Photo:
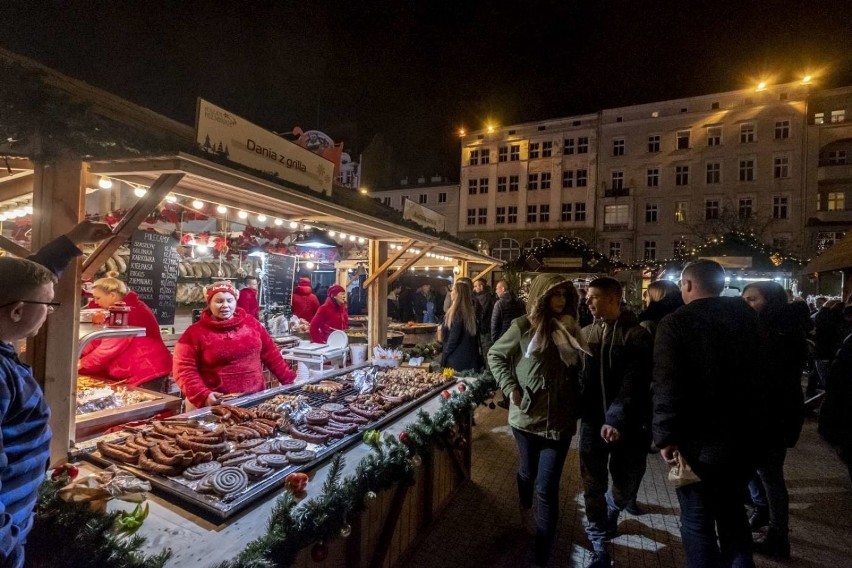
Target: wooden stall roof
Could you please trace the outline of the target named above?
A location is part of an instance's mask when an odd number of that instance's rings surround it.
[[[391,220],[348,208],[318,193],[298,187],[283,180],[272,181],[187,153],[179,153],[167,156],[96,161],[89,162],[91,174],[111,177],[135,184],[148,186],[163,173],[184,173],[184,177],[172,192],[177,194],[205,199],[230,207],[244,207],[258,213],[321,228],[353,234],[373,240],[397,243],[413,240],[417,248],[432,246],[433,252],[477,264],[500,265],[502,261],[448,240],[395,223]]]
[[[840,270],[852,268],[852,233],[849,233],[821,254],[810,261],[802,270],[803,273],[810,274],[821,272]]]

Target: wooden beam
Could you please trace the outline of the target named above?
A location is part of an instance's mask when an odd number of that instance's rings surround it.
[[[92,254],[84,261],[82,275],[83,279],[91,279],[95,273],[118,249],[132,234],[143,220],[148,217],[165,197],[179,182],[186,175],[182,173],[168,173],[161,175],[150,187],[145,195],[131,208],[114,229],[112,237],[101,242]]]
[[[368,269],[371,275],[378,277],[373,281],[377,284],[370,287],[367,292],[369,317],[368,318],[367,341],[369,349],[377,345],[384,345],[387,341],[387,273],[385,268],[388,248],[388,242],[370,240],[368,250]]]
[[[367,288],[378,278],[380,274],[388,272],[386,271],[416,242],[414,240],[410,239],[390,258],[377,268],[375,272],[371,271],[369,277],[363,282],[363,288]]]
[[[8,252],[12,254],[21,258],[25,258],[32,254],[31,251],[4,236],[0,235],[0,248],[4,249]]]
[[[33,189],[33,172],[26,171],[24,172],[18,172],[11,175],[0,178],[0,202],[12,200],[18,200],[22,201],[30,199]],[[0,162],[0,167],[2,167],[2,162]]]
[[[395,272],[388,277],[387,283],[389,284],[401,277],[407,269],[413,265],[428,252],[437,245],[428,245],[421,250],[418,254],[404,262],[402,266]]]
[[[479,273],[476,277],[476,279],[482,278],[501,265],[496,263],[492,263],[483,271]]]

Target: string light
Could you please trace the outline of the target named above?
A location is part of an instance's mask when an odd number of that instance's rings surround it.
[[[147,194],[147,190],[143,187],[137,186],[134,190],[134,194],[138,197],[143,197]]]
[[[289,226],[291,229],[295,229],[298,228],[298,223],[294,221],[289,222]]]
[[[98,181],[98,184],[99,188],[107,190],[107,189],[111,189],[113,187],[113,183],[111,179],[107,177],[100,177]]]
[[[280,218],[276,218],[274,221],[274,225],[276,226],[280,226],[282,225],[284,221],[281,219]]]
[[[329,229],[328,234],[330,237],[334,237],[336,233],[334,230],[330,230]]]
[[[220,214],[225,214],[228,212],[228,208],[222,205],[218,205],[220,206],[217,206],[216,211]]]
[[[241,210],[238,213],[238,217],[243,220],[247,219],[248,215],[247,211]]]
[[[168,194],[165,199],[166,199],[167,202],[172,203],[176,203],[177,201],[177,197],[173,194]]]
[[[257,217],[257,221],[262,223],[266,221],[267,219],[267,217],[263,214],[258,214]]]
[[[201,210],[204,206],[204,202],[199,200],[195,200],[192,202],[192,206],[197,210]]]

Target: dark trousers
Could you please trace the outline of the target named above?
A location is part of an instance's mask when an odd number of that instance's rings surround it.
[[[601,425],[588,423],[584,421],[581,425],[579,448],[580,454],[581,474],[584,486],[584,497],[587,521],[586,528],[587,535],[595,550],[603,550],[605,541],[609,538],[607,534],[617,521],[618,515],[636,495],[647,466],[648,447],[650,443],[649,431],[639,428],[634,431],[625,430],[617,442],[607,443],[600,437]],[[610,487],[610,476],[613,482]]]
[[[748,472],[734,472],[730,466],[710,466],[701,463],[700,471],[696,468],[702,481],[676,489],[681,511],[681,533],[687,568],[754,568],[751,534],[743,501],[748,479]]]
[[[548,557],[558,523],[559,483],[570,445],[570,437],[558,441],[547,439],[541,436],[513,428],[519,452],[519,467],[517,478],[520,506],[525,509],[531,508],[535,498],[536,507],[535,514],[537,526],[535,544],[536,559],[544,563]]]
[[[784,463],[787,451],[786,447],[781,446],[769,448],[763,465],[757,469],[756,475],[749,483],[749,491],[755,506],[768,508],[770,528],[782,535],[787,535],[789,526],[789,497],[784,476]]]

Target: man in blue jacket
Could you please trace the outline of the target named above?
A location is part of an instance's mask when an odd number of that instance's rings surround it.
[[[612,566],[607,544],[617,533],[617,524],[620,513],[634,499],[646,468],[647,451],[650,443],[650,387],[652,367],[653,340],[632,312],[621,309],[622,285],[612,277],[596,278],[589,284],[588,305],[595,321],[581,330],[593,356],[587,357],[581,378],[582,396],[582,416],[579,446],[587,522],[586,531],[593,548],[592,560],[587,568],[602,568]]]
[[[54,301],[54,288],[57,278],[72,259],[83,253],[75,245],[101,239],[110,234],[109,226],[84,221],[67,234],[49,243],[28,260],[0,256],[0,566],[18,568],[24,565],[23,547],[33,522],[33,511],[49,458],[50,429],[48,425],[49,413],[42,391],[32,374],[31,368],[19,361],[14,346],[16,342],[36,335],[47,317],[57,305]]]

